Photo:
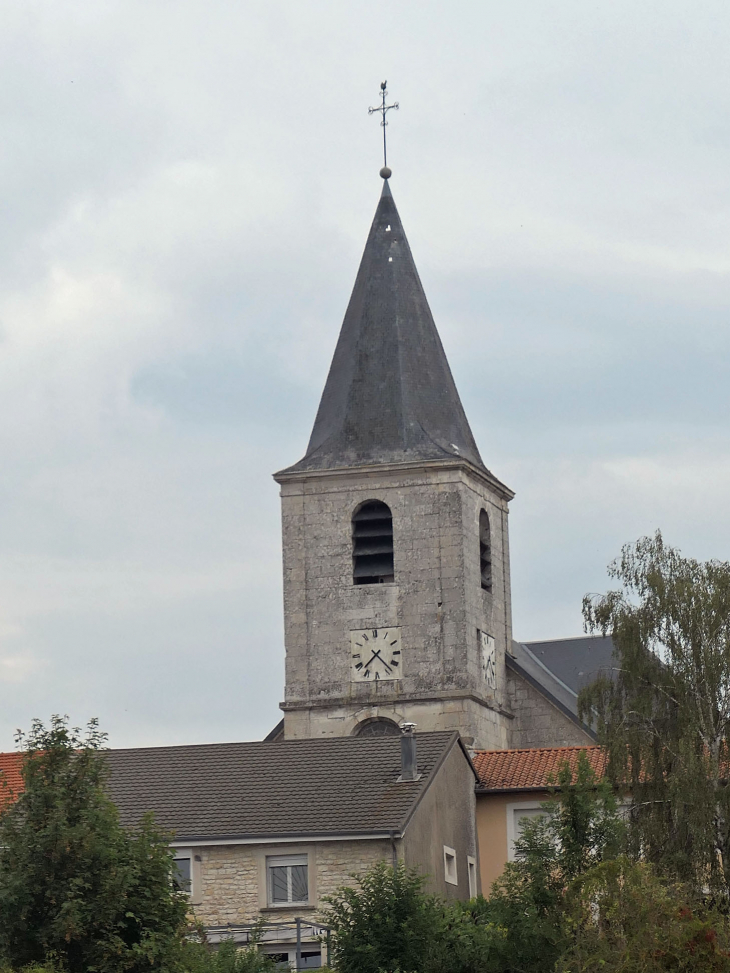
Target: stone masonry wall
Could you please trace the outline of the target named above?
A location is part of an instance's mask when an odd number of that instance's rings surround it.
[[[548,747],[579,746],[596,743],[594,739],[520,676],[513,672],[508,672],[508,693],[514,716],[510,730],[509,746],[514,749]]]
[[[200,873],[201,888],[199,897],[200,904],[195,907],[196,917],[207,925],[238,924],[253,921],[258,914],[260,907],[260,867],[258,846],[216,846],[194,850],[201,856]]]
[[[391,719],[415,706],[428,713],[429,729],[451,728],[455,717],[463,734],[481,747],[506,746],[508,722],[502,709],[505,691],[504,649],[512,641],[506,499],[487,480],[453,464],[404,470],[396,467],[377,471],[355,470],[333,475],[312,475],[282,482],[282,510],[286,663],[285,733],[287,738],[351,734],[361,710],[374,707]],[[354,585],[352,575],[352,516],[357,507],[366,500],[382,500],[393,514],[395,584]],[[402,678],[370,684],[351,681],[350,631],[369,628],[401,628]],[[490,516],[493,584],[491,593],[482,591],[479,570],[479,512],[484,508]],[[477,629],[495,636],[498,687],[491,691],[484,682]],[[433,710],[443,701],[444,725],[433,725]]]
[[[319,907],[323,905],[323,897],[332,894],[341,886],[352,884],[352,875],[362,874],[380,860],[392,861],[392,849],[389,842],[375,841],[355,841],[351,842],[332,842],[320,844],[317,849],[317,892]]]
[[[351,874],[364,872],[380,859],[391,861],[392,851],[388,841],[360,841],[322,842],[317,844],[277,846],[257,845],[233,845],[196,848],[194,852],[202,858],[199,865],[200,889],[194,897],[198,903],[194,907],[195,917],[206,925],[242,924],[262,918],[271,921],[291,919],[297,916],[315,916],[322,904],[322,898],[345,884],[351,884]],[[269,907],[266,882],[266,856],[284,854],[308,854],[310,902],[308,906],[284,907]]]

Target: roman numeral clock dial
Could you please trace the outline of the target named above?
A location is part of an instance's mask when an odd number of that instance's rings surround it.
[[[480,632],[481,654],[482,673],[485,681],[488,688],[492,690],[496,689],[496,647],[495,640],[492,636],[485,632]]]
[[[403,666],[400,633],[399,627],[351,631],[351,681],[371,683],[401,679]]]

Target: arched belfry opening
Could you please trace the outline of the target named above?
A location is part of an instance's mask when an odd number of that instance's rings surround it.
[[[361,737],[370,737],[399,736],[401,733],[399,726],[394,721],[381,717],[364,720],[358,724],[353,731],[353,735]]]
[[[486,511],[481,510],[479,520],[479,548],[481,583],[481,588],[486,591],[492,592],[492,574],[491,543],[490,524],[488,515]]]
[[[372,500],[361,504],[356,510],[352,519],[353,557],[353,583],[357,585],[394,582],[393,535],[393,524],[391,509],[383,501]]]

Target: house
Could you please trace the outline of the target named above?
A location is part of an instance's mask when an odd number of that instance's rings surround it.
[[[294,963],[298,931],[303,951],[298,968],[321,966],[320,932],[325,898],[379,861],[402,862],[424,873],[427,890],[447,900],[472,898],[480,889],[476,812],[476,770],[457,732],[414,733],[410,726],[400,736],[358,737],[107,750],[110,795],[119,809],[121,825],[132,829],[146,812],[153,812],[158,825],[174,834],[172,843],[179,879],[188,890],[193,911],[213,941],[231,937],[245,943],[255,923],[266,923],[262,947],[283,961]],[[16,796],[23,789],[19,771],[23,753],[0,754],[0,768],[12,779]]]
[[[278,955],[295,950],[295,918],[316,929],[326,896],[381,859],[419,868],[427,877],[428,889],[446,899],[468,899],[479,890],[478,844],[476,830],[476,772],[457,732],[414,733],[410,731],[399,737],[347,737],[133,749],[109,751],[110,791],[124,825],[133,827],[145,812],[152,810],[159,825],[173,831],[177,866],[188,886],[196,917],[213,933],[243,937],[257,919],[277,924],[276,937],[264,947]],[[319,965],[319,946],[310,932],[310,965]]]
[[[478,775],[476,809],[477,830],[480,848],[480,869],[481,887],[487,895],[491,885],[502,873],[507,862],[515,858],[515,841],[520,837],[524,821],[543,813],[542,804],[551,799],[550,786],[556,779],[560,766],[566,762],[575,769],[580,754],[585,754],[597,777],[602,778],[606,768],[606,754],[598,745],[489,751],[479,751],[474,754],[474,765]]]

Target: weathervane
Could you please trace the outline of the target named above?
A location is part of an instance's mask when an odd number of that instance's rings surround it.
[[[387,80],[380,84],[382,102],[381,106],[368,108],[368,114],[381,113],[382,117],[381,125],[383,128],[383,142],[384,164],[380,172],[382,179],[387,179],[391,176],[391,171],[387,164],[386,127],[388,124],[386,117],[388,111],[392,109],[399,110],[399,104],[396,102],[390,105],[386,105],[387,89]]]

